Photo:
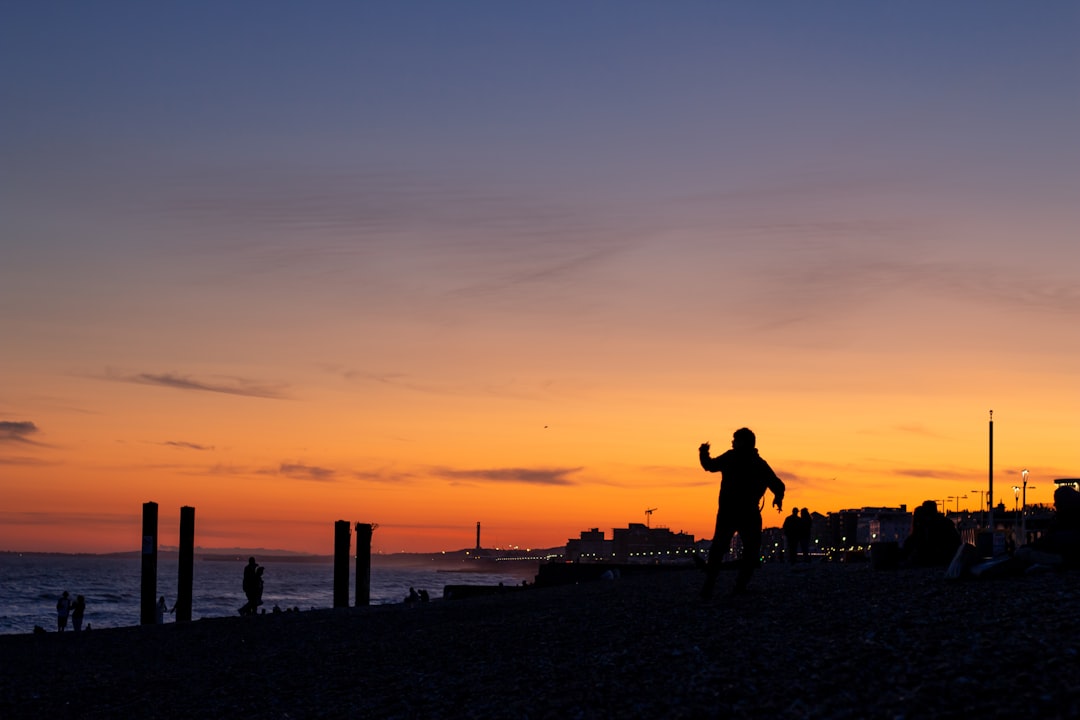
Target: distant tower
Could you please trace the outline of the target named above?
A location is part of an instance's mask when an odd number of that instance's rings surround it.
[[[480,531],[481,533],[481,524],[478,520],[476,526],[476,550],[480,550],[481,548]]]

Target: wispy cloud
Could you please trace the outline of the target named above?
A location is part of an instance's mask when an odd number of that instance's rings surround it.
[[[567,468],[500,468],[478,469],[457,469],[438,467],[431,470],[433,475],[453,480],[473,481],[497,483],[522,483],[529,484],[567,486],[579,484],[577,480],[573,479],[570,475],[580,472],[583,467]]]
[[[202,451],[207,451],[214,450],[214,446],[209,446],[191,442],[181,441],[164,441],[162,445],[183,449]]]
[[[290,478],[304,480],[320,482],[327,482],[336,480],[336,471],[332,469],[296,463],[281,463],[278,469],[278,474],[283,475]]]
[[[416,473],[410,472],[406,472],[390,469],[377,469],[371,470],[352,471],[351,476],[358,480],[382,484],[406,484],[414,482],[421,479]]]
[[[43,467],[53,465],[58,465],[59,463],[34,458],[24,457],[4,457],[0,456],[0,465],[15,466],[26,466]]]
[[[0,421],[0,442],[7,442],[38,446],[43,444],[34,440],[29,436],[36,435],[40,430],[33,421]]]
[[[164,387],[180,390],[200,391],[269,399],[286,399],[282,385],[270,385],[245,378],[233,377],[219,377],[208,379],[195,378],[174,373],[151,373],[119,374],[108,369],[105,376],[108,380]]]

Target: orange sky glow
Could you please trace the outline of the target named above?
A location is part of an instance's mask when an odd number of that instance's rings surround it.
[[[752,427],[761,452],[789,487],[786,505],[823,513],[860,506],[915,506],[928,498],[975,511],[988,484],[988,411],[995,417],[994,497],[1011,509],[1022,469],[1029,470],[1028,502],[1051,503],[1054,478],[1080,476],[1076,399],[1080,390],[1080,173],[1075,128],[1080,126],[1080,10],[1070,3],[941,11],[937,4],[739,7],[721,3],[628,7],[598,17],[579,9],[478,4],[456,10],[391,3],[345,5],[319,18],[288,6],[238,16],[214,3],[196,3],[181,15],[165,9],[73,7],[69,16],[21,6],[0,29],[0,81],[8,90],[0,147],[0,550],[110,552],[140,548],[142,503],[158,502],[162,545],[176,545],[180,506],[196,507],[196,545],[332,553],[335,520],[376,523],[375,552],[431,552],[472,547],[479,520],[485,547],[558,547],[584,530],[643,522],[709,537],[720,480],[697,465],[698,443],[726,450],[735,428]],[[767,506],[766,526],[784,518]]]

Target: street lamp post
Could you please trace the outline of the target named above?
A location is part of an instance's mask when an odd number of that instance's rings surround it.
[[[1021,538],[1022,544],[1026,544],[1026,513],[1026,492],[1028,485],[1028,477],[1029,473],[1027,469],[1023,469],[1022,472],[1023,485],[1022,490],[1021,529]]]
[[[1021,525],[1019,515],[1019,500],[1021,488],[1020,486],[1015,485],[1011,487],[1014,492],[1014,534],[1019,535],[1021,531]],[[1022,544],[1017,541],[1017,545]]]
[[[982,513],[984,513],[986,509],[985,501],[984,498],[986,494],[985,490],[972,489],[970,492],[978,494],[980,499],[979,511],[980,513],[980,523],[982,520]]]

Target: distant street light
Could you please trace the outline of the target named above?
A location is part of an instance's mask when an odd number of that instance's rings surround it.
[[[1022,471],[1023,485],[1023,489],[1021,517],[1021,544],[1026,544],[1027,535],[1026,534],[1026,492],[1028,485],[1028,477],[1029,473],[1026,468]]]
[[[986,491],[984,490],[973,489],[970,492],[979,494],[980,502],[979,508],[980,516],[981,519],[981,513],[984,513],[986,510],[986,506],[985,499]]]

